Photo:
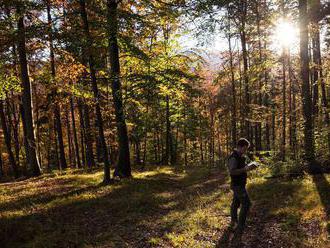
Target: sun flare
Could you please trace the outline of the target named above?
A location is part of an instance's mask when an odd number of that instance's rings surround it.
[[[273,36],[274,36],[273,41],[275,45],[279,45],[283,47],[283,46],[288,48],[293,46],[298,43],[298,37],[299,35],[298,28],[295,26],[296,25],[288,20],[281,19],[276,25],[275,28]]]

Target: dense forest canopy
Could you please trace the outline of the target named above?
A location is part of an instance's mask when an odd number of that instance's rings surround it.
[[[196,164],[221,164],[241,136],[249,139],[255,152],[268,152],[277,156],[280,160],[306,162],[309,171],[316,172],[323,170],[321,162],[327,160],[330,151],[329,114],[329,86],[330,6],[328,1],[244,0],[225,1],[165,0],[132,1],[128,0],[56,0],[16,1],[2,0],[0,4],[0,73],[1,91],[0,114],[2,131],[1,135],[0,172],[1,177],[39,176],[42,172],[56,169],[104,167],[104,183],[110,183],[112,176],[131,177],[131,166],[139,168],[149,164],[161,164],[190,166]],[[221,42],[220,50],[211,50],[215,42]],[[197,47],[190,47],[196,43],[204,44]]]

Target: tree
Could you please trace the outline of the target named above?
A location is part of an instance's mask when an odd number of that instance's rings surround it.
[[[60,106],[57,99],[56,100],[57,94],[57,90],[55,85],[52,94],[55,99],[54,109],[55,125],[58,141],[60,157],[60,167],[61,169],[65,169],[67,168],[67,164],[65,156],[63,137],[62,127],[61,116],[60,114],[61,112]],[[49,47],[50,53],[50,62],[51,74],[53,82],[55,83],[56,78],[55,61],[54,46],[53,41],[52,21],[51,10],[50,0],[46,0],[47,15],[48,25]]]
[[[304,126],[304,140],[305,158],[311,165],[315,158],[314,143],[314,134],[312,112],[312,106],[309,77],[310,72],[309,67],[308,41],[309,36],[308,27],[307,4],[307,0],[299,0],[299,12],[300,34],[300,50],[301,68],[300,72],[302,81],[302,102],[303,106]]]
[[[31,95],[31,86],[28,72],[27,63],[25,41],[25,36],[24,13],[24,2],[16,2],[16,10],[18,18],[17,23],[17,44],[19,57],[20,69],[20,73],[22,85],[23,92],[22,97],[22,105],[21,110],[23,125],[25,144],[25,149],[27,161],[30,167],[33,176],[38,176],[41,174],[41,170],[37,155],[35,139],[34,127],[33,122],[33,111]]]
[[[118,32],[118,19],[117,10],[119,1],[113,0],[107,0],[107,10],[108,36],[108,50],[110,61],[110,73],[112,93],[114,105],[116,121],[118,137],[119,147],[119,153],[115,171],[114,172],[114,176],[125,177],[131,177],[131,171],[130,158],[129,145],[126,122],[124,112],[124,108],[122,100],[121,84],[120,79],[120,72],[119,51],[117,38]]]
[[[84,52],[87,56],[90,70],[90,74],[92,86],[92,90],[94,95],[95,101],[96,118],[96,122],[98,129],[99,138],[101,145],[103,154],[104,170],[104,177],[103,182],[107,184],[110,183],[110,164],[108,156],[108,150],[105,139],[104,132],[103,122],[100,105],[100,95],[97,83],[95,66],[94,57],[92,51],[93,40],[90,34],[88,19],[86,8],[86,4],[84,0],[80,0],[80,8],[81,16],[83,23],[84,32],[86,40],[86,44],[83,45]]]

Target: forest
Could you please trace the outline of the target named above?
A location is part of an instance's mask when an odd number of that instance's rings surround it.
[[[326,248],[330,246],[330,2],[325,0],[19,0],[0,0],[0,247],[185,247],[189,248],[234,247],[281,247]],[[230,226],[232,197],[237,195],[232,186],[233,175],[228,170],[228,159],[243,137],[251,144],[245,156],[247,162],[257,161],[259,167],[248,173],[247,187],[252,204],[244,231],[239,241]]]

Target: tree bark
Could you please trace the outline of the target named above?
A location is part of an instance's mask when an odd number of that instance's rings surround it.
[[[67,168],[67,164],[65,155],[63,137],[61,118],[60,114],[61,110],[59,105],[57,101],[57,99],[55,99],[54,107],[55,127],[57,135],[59,149],[60,157],[60,167],[61,169],[65,169]],[[52,79],[55,80],[56,75],[55,64],[55,60],[53,43],[52,24],[52,19],[50,9],[50,4],[49,0],[47,0],[47,8],[48,30],[49,39],[50,53],[50,62]],[[57,94],[56,85],[54,87],[53,94],[56,98]]]
[[[114,176],[125,177],[131,177],[131,169],[130,160],[129,143],[123,105],[122,99],[122,95],[120,77],[120,70],[119,51],[117,38],[118,28],[118,22],[117,9],[118,5],[116,0],[107,0],[107,18],[109,34],[108,38],[109,46],[108,48],[109,52],[110,63],[111,69],[111,82],[114,105],[117,128],[119,145],[119,154]]]
[[[107,184],[111,182],[110,173],[110,164],[108,154],[108,150],[105,139],[104,132],[104,126],[101,112],[100,103],[100,95],[96,79],[96,74],[94,58],[92,52],[92,38],[90,34],[88,19],[85,0],[80,0],[80,4],[81,16],[83,22],[84,32],[86,37],[87,43],[84,47],[84,51],[88,57],[88,61],[90,70],[90,74],[92,85],[92,90],[94,95],[95,101],[96,119],[96,123],[98,128],[99,142],[100,142],[103,154],[104,170],[104,175],[103,182]]]
[[[84,118],[83,108],[83,104],[80,98],[78,101],[78,104],[79,117],[80,125],[80,137],[81,149],[81,153],[83,165],[85,167],[87,166],[86,157],[86,144],[85,146],[86,140],[85,133],[86,133],[84,121],[85,117]]]
[[[93,144],[91,132],[90,121],[90,117],[89,113],[90,113],[88,104],[82,103],[83,117],[84,117],[83,122],[84,120],[84,127],[85,131],[84,134],[86,149],[85,148],[86,154],[86,159],[87,167],[91,169],[93,167],[95,167],[95,162],[93,148]]]
[[[15,160],[15,159],[11,146],[11,139],[8,129],[5,116],[3,102],[4,101],[0,100],[0,114],[1,124],[3,131],[5,142],[9,158],[9,161],[13,170],[15,178],[18,178],[19,176],[20,175],[18,166]]]
[[[319,109],[318,110],[319,92],[319,84],[321,87],[321,99],[327,130],[327,136],[328,148],[330,151],[330,133],[329,129],[330,125],[330,121],[329,114],[327,98],[325,82],[323,75],[322,60],[321,52],[320,35],[320,28],[319,21],[316,17],[321,8],[320,0],[315,0],[311,2],[311,11],[314,17],[312,20],[313,36],[312,34],[313,50],[313,62],[314,66],[313,71],[313,83],[314,85],[313,104],[314,120],[316,115],[318,115]]]
[[[167,165],[171,163],[170,162],[172,159],[172,152],[173,148],[172,137],[171,127],[170,116],[169,97],[170,96],[166,95],[166,130],[165,149],[165,153],[163,159],[163,163]]]
[[[304,140],[305,158],[308,162],[312,162],[315,158],[314,143],[314,132],[313,128],[312,105],[310,87],[309,76],[310,72],[309,67],[308,44],[308,27],[307,4],[307,0],[299,0],[299,10],[300,32],[300,50],[301,68],[302,90],[302,102],[303,106],[304,126]],[[309,164],[312,166],[312,163]]]
[[[251,140],[251,124],[249,120],[250,108],[250,102],[251,104],[250,97],[249,85],[248,64],[248,54],[246,45],[246,24],[247,6],[247,2],[248,1],[244,0],[240,2],[240,16],[241,14],[240,22],[241,20],[240,35],[241,45],[243,60],[243,77],[245,93],[244,109],[245,121],[244,120],[245,126],[245,134],[246,138]]]
[[[73,134],[74,141],[75,153],[77,163],[77,167],[80,168],[82,167],[79,152],[79,148],[77,134],[75,119],[74,109],[74,105],[73,96],[71,96],[70,99],[70,104],[71,118]]]
[[[29,164],[31,171],[33,176],[38,176],[41,174],[41,170],[37,155],[35,139],[34,127],[33,122],[33,108],[31,94],[31,88],[28,71],[26,54],[25,39],[24,13],[22,3],[17,3],[16,8],[18,19],[17,27],[18,31],[17,39],[20,67],[20,73],[22,86],[23,90],[22,95],[22,116],[23,126],[25,126],[24,131],[26,151],[27,164]]]
[[[234,71],[233,56],[232,46],[231,42],[232,36],[230,32],[231,32],[231,29],[229,25],[229,33],[228,42],[230,59],[230,63],[231,79],[232,100],[232,112],[231,116],[232,134],[232,147],[236,147],[235,146],[237,142],[237,117],[236,110],[237,112],[236,99],[236,87]]]
[[[286,78],[286,48],[283,47],[282,60],[283,60],[282,63],[282,130],[281,149],[281,157],[282,161],[285,161],[286,151],[286,96],[286,83],[287,85]]]
[[[66,121],[67,135],[67,139],[69,151],[69,161],[70,167],[74,167],[76,163],[75,158],[74,149],[72,144],[71,127],[70,122],[69,111],[68,106],[66,106],[65,113]]]

